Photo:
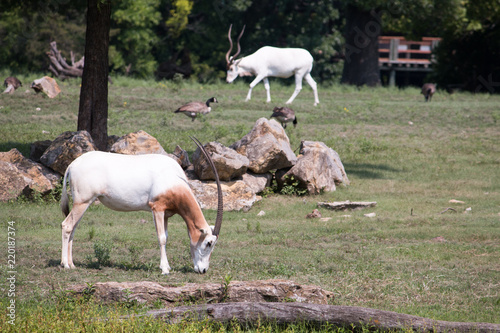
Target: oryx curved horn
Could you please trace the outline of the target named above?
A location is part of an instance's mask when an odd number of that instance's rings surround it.
[[[218,198],[218,204],[216,220],[214,229],[213,234],[218,237],[219,235],[222,222],[223,214],[223,199],[221,187],[219,177],[217,171],[213,162],[211,158],[207,152],[204,147],[198,139],[192,136],[190,137],[200,149],[203,153],[213,172],[214,173],[217,186]]]
[[[228,33],[228,38],[230,43],[230,47],[228,52],[226,54],[226,61],[228,65],[229,65],[231,61],[230,58],[230,54],[232,50],[233,46],[233,43],[231,37],[232,24],[231,23]],[[238,37],[237,42],[237,51],[233,57],[232,55],[232,59],[234,59],[240,54],[241,50],[240,43],[239,43],[242,36],[244,32],[246,25],[244,25],[244,26]]]
[[[228,34],[228,38],[230,43],[230,47],[227,53],[226,54],[226,61],[228,65],[230,62],[229,57],[233,47],[233,43],[231,37],[232,24],[231,23]]]

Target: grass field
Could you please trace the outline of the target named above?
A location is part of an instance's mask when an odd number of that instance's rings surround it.
[[[155,281],[177,285],[188,283],[221,282],[230,275],[232,280],[251,280],[277,278],[291,279],[298,283],[318,285],[337,294],[332,304],[370,307],[444,320],[500,323],[500,95],[438,92],[430,103],[425,103],[418,89],[360,88],[341,86],[319,87],[320,105],[314,108],[312,91],[306,85],[293,104],[299,126],[286,129],[293,149],[299,148],[301,140],[320,140],[339,153],[351,184],[334,192],[302,197],[269,194],[247,212],[226,212],[219,240],[206,275],[198,275],[193,271],[185,224],[178,215],[170,219],[167,253],[173,272],[167,276],[160,275],[158,245],[151,216],[146,213],[119,213],[100,206],[91,207],[76,231],[73,251],[77,270],[60,271],[61,234],[60,227],[63,217],[57,202],[20,202],[0,203],[1,232],[6,236],[10,220],[15,224],[16,285],[15,298],[8,297],[7,239],[4,235],[0,248],[5,258],[1,262],[2,309],[6,309],[12,299],[16,301],[16,326],[8,325],[6,315],[0,317],[0,330],[24,331],[29,330],[80,331],[95,316],[115,317],[131,311],[144,312],[148,307],[101,307],[97,304],[71,301],[63,291],[72,285],[108,281]],[[120,135],[143,130],[156,137],[168,153],[178,145],[192,153],[195,147],[188,135],[194,135],[203,142],[216,140],[228,146],[250,131],[257,119],[270,116],[273,107],[284,103],[293,92],[293,87],[271,80],[272,103],[266,104],[264,86],[255,87],[251,102],[243,102],[247,92],[247,83],[207,85],[183,82],[156,82],[117,78],[109,88],[109,135]],[[35,76],[21,77],[24,86],[12,95],[0,95],[0,152],[16,148],[28,157],[30,143],[37,140],[53,139],[62,132],[76,130],[80,81],[59,82],[62,92],[55,100],[24,91]],[[317,201],[377,201],[376,208],[350,212],[321,211],[328,221],[305,219],[306,214],[317,208]],[[219,100],[210,114],[193,122],[187,116],[172,113],[179,105],[192,100],[204,101],[213,95]],[[166,331],[166,326],[153,321],[125,323],[110,320],[106,329],[96,324],[95,330],[118,328],[128,331]],[[97,269],[95,246],[110,249],[110,263]],[[208,221],[215,221],[215,211],[204,211]],[[200,325],[171,329],[199,331]],[[449,203],[451,199],[462,200],[464,204]],[[369,218],[363,215],[374,212],[377,217]]]

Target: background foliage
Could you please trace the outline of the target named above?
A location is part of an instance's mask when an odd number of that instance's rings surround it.
[[[189,68],[192,78],[201,82],[213,82],[225,76],[224,55],[228,48],[227,29],[231,23],[238,32],[246,24],[246,32],[242,39],[242,55],[248,55],[264,45],[283,47],[300,47],[308,49],[316,60],[312,75],[321,83],[339,82],[342,66],[346,6],[350,5],[364,10],[371,9],[375,12],[374,20],[379,23],[384,35],[404,35],[415,40],[425,35],[444,37],[436,56],[440,60],[431,79],[443,85],[458,84],[470,90],[477,90],[481,77],[487,81],[490,76],[495,80],[500,72],[500,3],[496,1],[429,0],[391,1],[367,0],[309,1],[280,0],[271,2],[260,0],[209,1],[205,0],[125,0],[112,2],[112,26],[110,34],[110,67],[112,75],[127,73],[140,78],[165,77],[159,67],[164,63],[179,65],[190,62]],[[70,50],[80,57],[84,52],[86,0],[21,1],[5,0],[0,5],[0,68],[15,74],[28,71],[47,71],[48,59],[45,54],[51,41],[57,41],[58,47],[68,59]]]

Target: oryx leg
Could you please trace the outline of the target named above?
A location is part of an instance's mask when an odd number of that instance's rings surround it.
[[[265,90],[266,88],[267,97],[267,101],[268,103],[271,102],[270,90],[270,86],[268,78],[267,77],[263,79]]]
[[[251,98],[252,89],[262,80],[264,79],[268,80],[267,79],[266,77],[262,75],[258,75],[250,84],[249,92],[248,93],[245,101],[249,101]]]
[[[301,73],[296,73],[295,76],[295,84],[296,84],[294,92],[290,98],[286,103],[287,104],[291,104],[296,97],[298,95],[302,88],[302,83],[303,75],[299,74]]]
[[[169,274],[171,268],[170,268],[166,254],[166,246],[168,235],[168,217],[171,215],[167,215],[165,211],[157,211],[153,209],[153,217],[157,233],[160,250],[161,261],[160,262],[160,269],[162,270],[162,274]]]
[[[91,202],[85,202],[87,203],[74,204],[72,209],[68,215],[62,223],[62,248],[61,265],[65,268],[75,268],[72,257],[72,248],[74,233],[78,224],[86,210],[89,206]]]
[[[314,106],[315,106],[320,103],[319,102],[318,94],[317,89],[317,84],[309,73],[305,76],[305,78],[306,82],[310,85],[313,91],[315,100]]]

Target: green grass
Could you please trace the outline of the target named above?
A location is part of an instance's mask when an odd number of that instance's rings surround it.
[[[14,330],[24,331],[23,326],[56,331],[58,315],[68,321],[59,331],[77,331],[92,318],[115,317],[132,311],[126,306],[105,307],[88,302],[81,305],[60,295],[72,285],[108,281],[155,281],[177,285],[188,283],[223,282],[226,275],[235,280],[283,278],[306,284],[314,284],[337,293],[332,304],[370,307],[444,320],[500,323],[500,296],[498,292],[500,277],[500,96],[480,94],[438,92],[430,103],[426,103],[416,88],[399,89],[338,86],[319,87],[320,105],[314,108],[312,92],[306,85],[292,106],[298,117],[298,127],[286,129],[293,149],[297,149],[302,139],[322,141],[339,153],[352,185],[316,196],[298,197],[270,194],[247,212],[226,212],[220,237],[207,274],[199,275],[193,271],[185,225],[179,215],[170,218],[167,255],[173,270],[169,276],[160,275],[158,245],[150,213],[119,213],[100,206],[91,207],[76,231],[74,245],[75,271],[59,270],[62,215],[56,202],[22,202],[0,203],[1,223],[6,235],[8,221],[15,221],[18,323]],[[109,135],[123,135],[141,129],[156,137],[169,153],[178,145],[191,152],[196,148],[188,136],[194,135],[204,142],[216,140],[228,146],[250,131],[258,118],[269,117],[274,106],[283,104],[293,92],[293,87],[271,79],[272,103],[266,104],[264,86],[255,87],[251,102],[243,102],[247,92],[247,83],[204,85],[186,82],[158,82],[117,78],[109,88]],[[25,86],[12,95],[0,95],[0,151],[17,148],[28,157],[30,143],[37,140],[53,139],[62,132],[76,130],[79,88],[78,79],[59,83],[63,92],[55,99],[24,92],[36,76],[20,77]],[[304,218],[322,201],[378,201],[375,208],[349,212],[336,212],[319,209],[328,221]],[[214,95],[219,101],[210,114],[193,122],[188,117],[172,113],[180,104],[193,100],[205,100]],[[143,331],[182,330],[145,319],[141,323],[112,320],[108,323],[129,332],[142,326]],[[112,244],[109,263],[97,265],[96,244]],[[2,263],[0,287],[7,288],[5,259]],[[204,211],[208,221],[215,221],[215,211]],[[153,305],[133,307],[140,314]],[[450,198],[465,201],[464,205],[450,204]],[[3,309],[10,299],[2,293]],[[0,329],[10,328],[1,317]],[[377,213],[375,218],[364,217],[369,212]],[[449,206],[456,210],[439,214]],[[273,330],[262,325],[257,331]],[[185,330],[203,330],[199,325]],[[265,216],[256,216],[260,210],[267,212]],[[432,240],[440,235],[446,242]],[[8,253],[5,241],[1,252]],[[223,330],[215,325],[210,330]]]

